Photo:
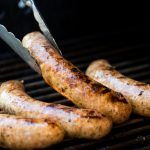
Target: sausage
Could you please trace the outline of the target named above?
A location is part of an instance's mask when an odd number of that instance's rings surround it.
[[[0,109],[0,114],[5,114],[5,112],[1,110]]]
[[[63,127],[66,132],[66,134],[70,137],[82,138],[93,139],[99,139],[109,133],[112,127],[112,121],[104,116],[97,112],[92,110],[73,108],[65,106],[58,104],[48,103],[36,100],[32,98],[28,95],[25,93],[24,88],[22,83],[18,81],[9,81],[2,83],[2,84],[0,88],[0,108],[9,113],[31,118],[40,118],[49,119],[61,126]]]
[[[127,77],[123,75],[117,71],[105,60],[98,60],[93,62],[89,65],[89,66],[86,72],[86,74],[95,80],[106,86],[114,91],[122,93],[126,99],[127,99],[131,102],[133,109],[134,113],[144,116],[150,117],[150,85],[140,82],[134,80]]]
[[[5,148],[14,149],[31,149],[44,148],[50,146],[59,142],[63,140],[64,134],[63,130],[57,125],[47,120],[39,119],[23,118],[19,116],[10,115],[6,114],[0,114],[0,146]]]
[[[22,42],[24,47],[26,47],[29,51],[32,57],[36,60],[39,65],[41,69],[42,75],[47,84],[54,88],[54,89],[73,102],[73,103],[82,108],[87,108],[94,109],[102,113],[107,116],[111,117],[114,123],[121,123],[127,120],[131,114],[131,110],[132,110],[130,105],[122,95],[114,92],[105,87],[91,79],[84,74],[76,67],[70,62],[66,60],[59,54],[56,51],[50,44],[42,34],[38,32],[33,32],[28,34],[24,37]]]

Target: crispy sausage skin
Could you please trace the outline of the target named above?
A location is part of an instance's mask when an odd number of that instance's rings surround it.
[[[62,141],[64,134],[63,130],[57,125],[49,121],[48,121],[41,119],[22,118],[22,117],[4,114],[0,114],[0,146],[11,149],[31,149],[44,148]]]
[[[40,118],[49,119],[63,127],[69,137],[83,138],[94,139],[99,139],[109,133],[112,127],[112,121],[104,116],[97,112],[92,110],[73,108],[65,106],[58,104],[48,103],[36,100],[32,98],[25,93],[24,88],[22,83],[18,81],[10,81],[3,83],[0,88],[0,108],[4,110],[9,113],[32,118]]]
[[[57,91],[66,97],[78,106],[82,108],[89,108],[94,109],[112,118],[114,123],[121,123],[127,120],[129,117],[131,113],[131,107],[130,105],[121,94],[116,93],[112,91],[91,79],[85,75],[76,67],[73,64],[66,60],[56,52],[54,48],[53,48],[42,34],[38,32],[34,32],[28,34],[24,37],[22,42],[25,48],[26,47],[27,48],[32,56],[36,60],[40,67],[42,72],[42,75],[47,84],[48,84],[52,87]]]
[[[106,86],[114,91],[122,93],[126,99],[127,99],[131,102],[133,109],[134,113],[144,116],[146,116],[150,117],[150,85],[136,81],[127,77],[126,77],[117,71],[105,60],[98,60],[93,62],[89,65],[89,66],[86,72],[86,74],[95,80]]]

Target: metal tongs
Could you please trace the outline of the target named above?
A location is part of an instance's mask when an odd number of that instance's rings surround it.
[[[37,61],[33,58],[32,57],[27,49],[24,47],[23,46],[20,40],[16,38],[14,34],[12,32],[8,32],[6,28],[2,25],[0,23],[0,38],[6,42],[22,59],[29,64],[30,67],[34,70],[40,74],[41,74],[41,71],[39,65],[35,62]],[[51,44],[55,49],[56,50],[62,55],[62,54],[58,46],[50,32],[42,17],[39,12],[39,11],[36,6],[34,0],[21,0],[20,2],[26,6],[27,6],[32,8],[35,20],[38,22],[39,26],[39,27],[45,36]]]

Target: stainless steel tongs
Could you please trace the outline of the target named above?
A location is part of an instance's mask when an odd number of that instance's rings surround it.
[[[39,26],[39,27],[45,36],[56,50],[61,54],[62,54],[56,42],[55,41],[55,40],[51,34],[50,31],[47,26],[44,20],[36,6],[34,0],[21,0],[25,5],[30,7],[32,8],[35,20],[38,22]]]
[[[30,67],[40,74],[41,74],[41,72],[40,68],[33,57],[30,55],[28,50],[24,47],[23,46],[20,40],[16,38],[14,34],[10,32],[8,32],[6,28],[2,25],[0,23],[0,38],[6,42],[22,59],[29,64]],[[35,19],[38,22],[39,26],[39,27],[45,36],[54,48],[62,55],[62,54],[49,30],[41,16],[35,4],[34,0],[21,0],[21,1],[23,4],[28,6],[32,8]]]

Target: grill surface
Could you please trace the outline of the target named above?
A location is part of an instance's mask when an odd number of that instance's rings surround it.
[[[88,64],[92,61],[99,58],[108,59],[118,70],[124,74],[137,80],[145,82],[150,84],[150,57],[148,53],[148,49],[150,48],[150,44],[145,43],[136,41],[131,43],[129,42],[115,42],[115,41],[107,43],[106,45],[102,43],[101,39],[97,37],[82,38],[84,39],[72,40],[66,42],[62,42],[59,44],[62,49],[63,54],[67,59],[72,61],[76,65],[83,71],[87,68]],[[114,126],[112,132],[106,137],[102,139],[97,141],[72,139],[65,139],[63,142],[52,147],[52,149],[61,149],[65,150],[88,149],[124,149],[128,148],[145,150],[150,148],[150,119],[141,117],[140,116],[132,115],[129,121],[121,125]],[[16,54],[11,51],[6,51],[0,54],[0,83],[11,79],[15,79],[24,80],[25,82],[26,91],[34,98],[49,102],[60,103],[66,105],[73,106],[73,104],[67,100],[65,98],[45,84],[41,77],[28,67]]]

